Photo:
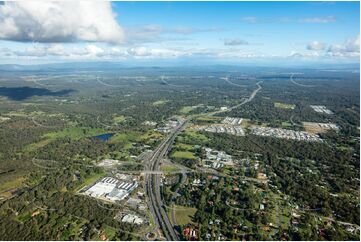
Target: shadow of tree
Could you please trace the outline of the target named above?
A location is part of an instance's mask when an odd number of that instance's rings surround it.
[[[19,101],[27,99],[33,96],[64,96],[69,94],[70,93],[76,91],[72,89],[66,89],[58,91],[52,91],[48,89],[44,88],[23,87],[0,87],[0,96],[5,96],[10,99],[12,100]]]

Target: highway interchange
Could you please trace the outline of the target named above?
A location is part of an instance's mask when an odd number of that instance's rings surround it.
[[[171,241],[179,240],[177,235],[170,221],[161,198],[160,188],[161,182],[161,178],[159,174],[154,174],[146,173],[146,192],[148,196],[149,201],[148,202],[149,207],[152,214],[155,219],[156,227],[161,229],[166,240]],[[169,151],[174,140],[177,135],[185,126],[188,120],[183,120],[166,138],[154,151],[150,158],[146,164],[146,168],[151,171],[159,171],[161,161],[166,155]]]
[[[174,129],[171,132],[153,152],[149,159],[144,159],[145,166],[145,170],[151,171],[146,173],[145,181],[146,183],[146,193],[148,197],[148,202],[149,208],[155,220],[156,226],[155,230],[161,229],[163,235],[167,241],[175,241],[179,240],[176,232],[169,218],[164,205],[162,201],[160,189],[161,181],[161,177],[158,173],[160,170],[160,163],[165,157],[171,148],[171,146],[178,133],[182,131],[185,127],[189,120],[197,116],[197,115],[191,116],[184,120]],[[260,85],[263,82],[261,81],[256,84],[258,88],[253,91],[249,97],[244,100],[240,103],[234,106],[227,110],[228,111],[241,106],[253,100],[253,99],[262,88]],[[213,115],[226,111],[221,109],[220,111],[212,112],[208,113],[208,115]],[[204,113],[200,114],[204,116]]]

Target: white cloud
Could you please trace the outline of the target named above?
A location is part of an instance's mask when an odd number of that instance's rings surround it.
[[[249,42],[245,41],[246,40],[236,39],[227,39],[224,41],[224,45],[229,46],[245,45],[249,45]]]
[[[97,46],[93,44],[89,44],[81,47],[65,47],[61,44],[38,44],[31,47],[26,48],[23,50],[12,50],[8,48],[4,48],[0,49],[0,56],[12,57],[21,58],[54,58],[66,60],[71,59],[82,60],[86,60],[93,59],[91,60],[112,59],[123,59],[128,56],[129,56],[126,51],[116,47],[109,48],[105,48]]]
[[[323,56],[323,54],[322,54],[317,51],[310,52],[306,53],[300,53],[296,51],[291,51],[291,53],[288,57],[292,58],[296,58],[309,59],[322,58]]]
[[[136,47],[116,46],[96,43],[86,44],[53,44],[41,43],[25,48],[21,50],[8,48],[0,48],[0,56],[7,58],[25,59],[29,58],[65,60],[116,60],[149,59],[173,59],[187,57],[204,60],[209,59],[227,60],[254,59],[284,58],[308,60],[338,60],[359,57],[360,44],[359,43],[360,39],[359,35],[354,38],[350,38],[341,44],[334,44],[325,49],[325,44],[315,41],[311,42],[308,47],[309,51],[302,52],[294,51],[289,55],[271,55],[255,50],[245,50],[236,46],[232,47],[216,48],[202,48],[196,47],[192,48],[186,47],[164,47],[157,45],[140,45]]]
[[[11,2],[6,1],[3,5],[0,5],[0,39],[8,40],[21,41],[54,42],[94,41],[99,41],[115,43],[121,43],[124,38],[123,30],[116,21],[109,2],[101,1],[71,1],[58,2],[38,1],[31,1]]]
[[[176,58],[182,56],[187,55],[187,53],[179,50],[170,49],[162,48],[155,48],[139,47],[135,47],[137,48],[132,48],[128,49],[127,53],[131,56],[138,59],[143,58]]]
[[[55,56],[66,56],[67,54],[64,48],[61,44],[52,44],[50,45],[34,45],[30,47],[25,48],[24,50],[10,51],[9,54],[16,56],[32,57],[36,57]]]
[[[348,52],[360,52],[360,35],[355,36],[357,37],[347,39],[345,43],[345,50]]]
[[[332,44],[326,48],[325,44],[318,41],[313,41],[311,42],[306,46],[307,50],[311,50],[313,52],[310,52],[302,54],[303,58],[304,56],[311,57],[324,57],[322,58],[338,57],[345,58],[350,57],[350,58],[354,57],[358,57],[360,54],[360,36],[358,35],[355,37],[346,39],[343,43]]]
[[[98,47],[95,45],[87,45],[85,48],[86,52],[90,54],[91,55],[100,55],[104,53],[104,50],[102,48]]]
[[[335,20],[337,19],[333,16],[327,16],[325,17],[318,17],[308,18],[300,19],[300,22],[307,23],[329,23],[337,21]]]
[[[335,44],[330,46],[327,51],[330,56],[347,57],[355,57],[359,56],[360,52],[360,35],[356,35],[358,36],[352,38],[348,38],[343,44]]]
[[[324,43],[317,41],[313,41],[311,42],[307,45],[307,49],[310,50],[317,51],[324,50],[326,46],[325,45]]]

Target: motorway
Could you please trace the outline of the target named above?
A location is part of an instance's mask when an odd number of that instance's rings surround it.
[[[247,103],[252,101],[260,90],[262,89],[262,86],[260,84],[264,81],[260,81],[256,83],[257,87],[258,88],[254,90],[248,98],[247,98],[239,104],[232,107],[227,110],[228,111],[235,109]]]
[[[146,178],[145,176],[146,186],[146,192],[148,196],[149,201],[148,202],[150,210],[153,215],[155,219],[156,227],[161,229],[166,240],[170,241],[179,240],[176,233],[166,211],[161,198],[160,187],[160,177],[159,170],[160,162],[167,154],[170,149],[173,142],[178,133],[185,127],[190,118],[192,120],[192,115],[188,117],[188,120],[185,120],[179,124],[153,152],[149,159],[150,160],[145,160],[145,169],[152,172],[146,172]],[[260,85],[263,82],[261,81],[256,83],[257,87],[251,94],[249,97],[244,100],[239,104],[232,107],[225,111],[229,111],[236,108],[241,106],[253,100],[253,99],[262,88]],[[212,115],[224,112],[226,112],[223,110],[212,112],[207,115]]]
[[[242,87],[242,88],[246,86],[238,84],[237,84],[230,81],[229,78],[230,80],[229,76],[220,78],[221,79],[228,83],[228,84],[233,85],[238,87]]]
[[[155,220],[157,227],[161,229],[166,240],[171,241],[175,241],[179,239],[173,227],[165,210],[161,197],[160,187],[161,183],[161,178],[159,174],[155,173],[151,174],[147,173],[145,178],[146,186],[146,191],[149,200],[148,203],[151,212]],[[178,125],[154,151],[150,158],[146,163],[145,168],[148,170],[156,172],[159,171],[160,166],[160,162],[166,155],[169,151],[174,140],[177,135],[185,126],[188,120],[184,120]]]
[[[292,73],[290,77],[290,81],[294,84],[298,86],[305,87],[316,87],[313,85],[309,85],[301,84],[293,80],[293,76],[296,74]]]
[[[250,102],[254,99],[257,94],[262,88],[262,86],[260,84],[264,81],[260,81],[256,83],[257,87],[258,88],[254,90],[249,97],[245,99],[240,103],[229,108],[224,110],[220,110],[212,112],[206,113],[208,114],[203,113],[200,115],[206,115],[211,116],[222,113],[231,111],[232,110],[244,105],[245,104]]]

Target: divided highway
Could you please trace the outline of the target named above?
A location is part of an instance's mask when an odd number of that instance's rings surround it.
[[[174,241],[179,240],[166,211],[161,198],[160,185],[160,174],[158,174],[160,161],[164,158],[169,151],[174,140],[177,135],[186,125],[189,119],[193,119],[190,115],[187,120],[182,121],[153,152],[149,160],[145,160],[145,169],[151,172],[147,172],[145,177],[146,185],[146,192],[148,196],[149,200],[149,206],[150,210],[154,217],[157,228],[161,229],[166,240],[170,241]],[[253,99],[262,88],[261,85],[262,81],[256,83],[258,88],[253,91],[249,97],[244,100],[239,104],[234,106],[227,110],[228,111],[234,109],[247,103],[253,100]],[[223,110],[212,112],[207,115],[212,115],[224,112]]]
[[[146,180],[146,192],[148,196],[149,200],[149,207],[152,214],[158,227],[162,230],[164,237],[169,241],[174,241],[179,240],[166,212],[161,198],[160,185],[161,178],[159,174],[153,174],[147,173],[145,178]],[[178,133],[186,126],[187,120],[180,123],[167,137],[154,151],[152,155],[146,164],[146,169],[152,171],[159,171],[160,162],[165,156],[169,151],[174,140]]]

